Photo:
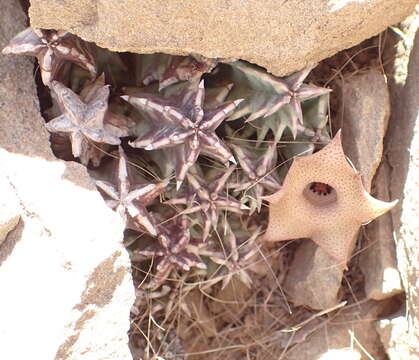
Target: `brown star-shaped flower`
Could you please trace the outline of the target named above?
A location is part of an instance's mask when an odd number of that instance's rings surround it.
[[[185,271],[189,271],[193,266],[204,270],[207,266],[202,262],[200,258],[187,248],[191,239],[188,220],[185,216],[178,216],[171,220],[163,223],[159,225],[158,230],[157,242],[149,246],[143,250],[135,251],[135,253],[147,256],[154,256],[158,257],[156,268],[155,279],[155,283],[161,283],[166,280],[174,269],[178,268]]]
[[[94,142],[115,145],[119,145],[120,141],[119,137],[112,134],[109,130],[104,127],[104,122],[108,109],[109,88],[107,85],[99,87],[93,92],[93,96],[89,96],[86,103],[77,95],[74,92],[57,81],[52,81],[51,88],[63,115],[53,119],[45,125],[50,132],[69,133],[72,146],[72,152],[74,157],[79,157],[85,152],[86,144],[89,140]]]
[[[203,240],[205,241],[209,234],[212,225],[214,229],[217,227],[219,215],[222,210],[230,211],[239,214],[243,213],[240,202],[233,197],[228,195],[225,191],[225,184],[236,166],[231,166],[226,170],[214,177],[210,177],[205,180],[197,174],[188,173],[187,176],[189,186],[187,190],[179,194],[174,198],[165,202],[172,205],[185,205],[187,206],[183,213],[188,214],[194,213],[200,211],[204,220]]]
[[[340,130],[331,142],[319,152],[309,155],[296,158],[288,172],[281,189],[276,193],[265,198],[270,202],[269,222],[265,237],[269,241],[279,241],[300,238],[310,238],[321,247],[341,265],[345,268],[354,246],[354,240],[360,226],[373,220],[396,205],[397,200],[389,203],[377,200],[368,194],[362,185],[361,176],[350,164],[344,154],[341,143]]]
[[[270,144],[266,150],[257,148],[253,148],[249,149],[244,147],[233,144],[230,145],[235,153],[242,170],[240,179],[238,182],[232,183],[229,186],[237,191],[246,191],[245,195],[251,199],[250,215],[257,209],[259,213],[261,207],[263,194],[265,189],[269,191],[276,191],[281,187],[274,171],[273,171],[276,164],[277,154],[276,143]]]
[[[43,83],[48,86],[55,77],[61,66],[64,61],[70,61],[84,68],[89,71],[92,77],[96,77],[96,72],[95,63],[86,46],[82,43],[80,39],[66,31],[46,30],[29,27],[18,34],[10,41],[9,45],[4,48],[2,54],[19,54],[36,56],[40,66]]]
[[[133,184],[133,177],[127,163],[127,158],[121,146],[119,148],[119,156],[117,178],[117,184],[115,187],[112,183],[105,181],[96,181],[97,187],[103,191],[111,199],[106,201],[107,205],[119,213],[129,227],[138,230],[144,229],[154,236],[157,236],[157,231],[155,221],[148,212],[146,206],[159,195],[162,194],[168,184],[168,180],[158,183],[151,183],[145,182],[141,184]]]
[[[226,103],[208,111],[204,111],[204,103],[205,93],[204,84],[202,80],[197,87],[192,84],[186,87],[182,94],[180,99],[166,99],[147,94],[139,94],[131,96],[123,96],[123,98],[142,110],[150,112],[161,125],[130,143],[131,146],[151,150],[176,146],[177,162],[176,166],[177,180],[177,188],[179,188],[185,177],[188,170],[196,161],[201,152],[227,163],[229,161],[235,162],[233,155],[227,145],[223,143],[214,131],[228,115],[237,107],[241,100]]]

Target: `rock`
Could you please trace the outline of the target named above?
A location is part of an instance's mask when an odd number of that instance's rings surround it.
[[[0,253],[2,250],[1,245],[10,231],[15,228],[19,221],[21,212],[21,208],[18,200],[9,181],[0,172],[0,189],[2,189],[0,200]]]
[[[332,349],[328,350],[324,355],[323,354],[320,360],[332,360],[336,359],[345,360],[361,360],[361,356],[360,352],[347,348],[343,348],[345,349]]]
[[[377,319],[382,311],[389,303],[385,301],[381,302],[370,301],[354,305],[340,311],[338,315],[329,314],[329,319],[323,319],[322,325],[317,327],[316,331],[306,337],[303,341],[299,342],[285,354],[284,359],[287,360],[316,359],[314,360],[338,359],[359,360],[357,359],[367,360],[371,359],[378,360],[387,360],[384,350],[377,332],[375,328],[375,319]],[[304,330],[309,323],[300,328],[295,335]]]
[[[387,213],[377,219],[365,227],[365,234],[363,246],[363,250],[360,256],[360,260],[359,264],[365,280],[365,290],[367,298],[376,300],[380,300],[394,295],[403,291],[399,272],[397,268],[396,252],[393,234],[393,227],[391,214]],[[386,201],[390,201],[389,188],[390,190],[389,175],[389,168],[387,162],[383,162],[378,169],[374,182],[372,194],[381,200]]]
[[[392,113],[386,138],[385,147],[388,151],[386,156],[390,169],[390,187],[389,192],[391,197],[400,199],[399,206],[395,207],[392,216],[397,255],[397,262],[406,294],[406,309],[408,328],[406,339],[410,353],[409,359],[419,356],[419,298],[417,293],[419,285],[419,270],[417,265],[419,261],[419,222],[419,199],[417,195],[419,187],[419,118],[418,114],[419,104],[419,48],[418,21],[413,16],[399,27],[404,37],[397,36],[397,42],[389,43],[389,48],[383,61],[391,57],[388,72],[391,76],[388,77],[392,106]],[[396,54],[390,50],[396,49]]]
[[[7,247],[9,252],[7,257],[0,259],[0,285],[1,291],[0,314],[0,358],[5,359],[118,359],[127,360],[132,358],[128,347],[129,311],[135,297],[130,271],[130,263],[128,255],[121,243],[124,227],[120,218],[107,207],[91,181],[84,167],[75,163],[59,161],[52,154],[43,120],[40,114],[35,84],[33,78],[33,62],[27,57],[0,57],[0,178],[6,178],[22,208],[21,220],[16,228],[9,233],[1,248]],[[15,1],[6,0],[1,3],[4,19],[0,25],[0,49],[18,32],[25,28],[26,18]]]
[[[366,72],[343,79],[341,86],[341,93],[343,104],[340,118],[342,119],[342,143],[346,154],[362,176],[364,187],[375,197],[384,201],[396,200],[390,197],[388,191],[389,187],[387,173],[388,166],[385,162],[381,164],[380,172],[376,174],[377,169],[381,162],[383,150],[383,141],[387,130],[390,114],[390,100],[388,88],[383,74],[378,69],[372,68]],[[366,227],[363,239],[363,251],[360,257],[360,266],[365,278],[365,290],[368,298],[378,300],[402,291],[400,279],[397,268],[391,214],[384,214]],[[371,188],[373,178],[376,173],[375,180],[372,193]]]
[[[338,302],[338,293],[341,286],[343,271],[341,267],[337,265],[335,260],[312,241],[304,241],[297,250],[285,280],[284,287],[288,300],[292,302],[296,306],[304,305],[314,309],[327,309],[335,306]]]
[[[409,342],[408,333],[408,324],[406,316],[397,316],[390,319],[384,319],[377,322],[376,327],[378,333],[385,348],[387,354],[390,360],[396,360],[413,359],[410,355],[409,343],[413,343],[411,338]]]
[[[372,180],[381,161],[383,149],[383,140],[387,129],[390,113],[390,102],[388,88],[383,74],[377,69],[371,68],[367,72],[347,78],[342,81],[342,89],[341,91],[343,104],[342,109],[342,143],[344,151],[360,174],[361,174],[364,186],[369,193]]]
[[[173,54],[184,54],[195,53],[214,58],[241,58],[267,68],[271,72],[277,75],[283,75],[300,69],[330,56],[340,50],[356,45],[363,40],[379,33],[387,27],[400,21],[414,11],[416,0],[380,0],[360,1],[316,0],[310,1],[296,0],[280,1],[274,0],[256,1],[226,0],[206,1],[194,0],[181,2],[174,0],[169,1],[149,0],[145,3],[134,0],[127,0],[122,4],[109,0],[80,2],[76,0],[59,1],[31,0],[30,10],[31,26],[45,28],[64,29],[76,34],[88,41],[92,41],[111,50],[144,53],[163,52]]]

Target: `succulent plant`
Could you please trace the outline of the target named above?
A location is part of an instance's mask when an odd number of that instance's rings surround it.
[[[184,186],[187,188],[165,203],[175,205],[182,205],[187,207],[181,213],[188,214],[200,212],[203,222],[203,231],[202,240],[205,241],[209,235],[211,227],[216,228],[218,224],[218,219],[222,210],[233,212],[237,214],[242,214],[243,212],[240,202],[230,195],[226,194],[225,187],[230,176],[235,169],[235,166],[231,166],[225,171],[211,171],[211,173],[216,172],[215,176],[211,174],[204,177],[202,170],[198,166],[194,166],[194,172],[187,173],[188,186]]]
[[[211,59],[197,54],[188,56],[174,56],[166,54],[149,54],[138,56],[136,58],[136,79],[137,85],[148,85],[156,81],[159,83],[159,91],[169,86],[182,81],[189,81],[200,78],[205,73],[212,71],[219,61],[218,59]]]
[[[75,94],[72,90],[60,83],[55,81],[50,85],[54,101],[63,114],[54,118],[47,124],[47,128],[50,132],[64,135],[68,135],[72,145],[72,153],[74,157],[79,157],[82,164],[87,165],[90,161],[95,167],[99,166],[102,159],[110,149],[110,144],[118,144],[120,137],[130,136],[135,123],[128,117],[120,113],[110,110],[110,104],[108,104],[109,90],[109,86],[105,84],[105,78],[103,74],[94,80],[86,80],[80,91],[80,95]],[[95,106],[97,109],[100,104],[107,109],[103,111],[99,110],[93,110]],[[47,113],[56,113],[55,109],[49,109]]]
[[[230,144],[239,162],[241,170],[240,175],[241,175],[235,183],[230,183],[230,187],[236,191],[244,191],[242,202],[250,202],[250,215],[256,210],[260,211],[262,203],[262,199],[265,189],[269,191],[275,191],[279,190],[280,186],[279,180],[275,168],[277,160],[277,152],[276,143],[271,143],[266,150],[260,148],[241,146],[237,144]]]
[[[89,71],[92,77],[96,77],[96,72],[95,63],[88,49],[88,45],[75,36],[66,31],[47,30],[28,27],[13,38],[8,45],[2,51],[3,54],[16,54],[36,56],[38,60],[42,78],[44,84],[49,86],[52,80],[56,79],[58,73],[64,61],[69,61],[73,62]]]
[[[167,280],[173,270],[177,269],[185,271],[189,271],[193,266],[204,270],[206,266],[199,257],[192,252],[187,248],[191,239],[188,220],[185,216],[178,216],[167,221],[158,227],[157,239],[158,241],[142,250],[137,250],[134,254],[157,258],[156,271],[153,275],[154,283],[159,284]]]
[[[263,194],[279,190],[282,174],[276,171],[278,153],[289,158],[294,156],[299,143],[291,143],[284,152],[277,146],[285,136],[308,142],[327,140],[327,107],[329,90],[302,83],[311,69],[309,68],[285,78],[281,78],[268,74],[262,69],[242,61],[223,63],[224,59],[209,59],[199,55],[177,56],[162,54],[136,55],[120,55],[85,43],[67,32],[29,28],[17,36],[3,52],[36,55],[42,68],[44,81],[49,87],[60,114],[47,123],[48,131],[70,137],[72,154],[87,166],[91,162],[101,172],[101,168],[111,173],[95,182],[109,205],[120,213],[127,227],[154,237],[150,245],[136,254],[148,257],[154,254],[157,258],[155,270],[156,283],[163,284],[175,268],[189,271],[193,268],[206,268],[197,254],[190,249],[208,240],[208,245],[214,245],[214,237],[224,225],[223,237],[228,240],[225,245],[233,254],[230,262],[222,263],[225,269],[237,266],[239,260],[236,242],[242,239],[240,224],[249,222],[256,210],[261,211]],[[139,153],[130,157],[140,157],[145,164],[142,168],[154,168],[166,181],[150,182],[140,175],[134,176],[124,149]],[[117,166],[108,169],[102,162],[117,144]],[[222,260],[216,256],[223,249],[218,244],[212,249],[213,254],[205,258]],[[119,90],[124,88],[126,104],[116,101]],[[174,168],[176,175],[176,187],[171,186],[169,179]],[[163,193],[167,200],[163,203],[152,200]],[[71,61],[89,72],[78,71],[81,68],[69,66]],[[91,80],[99,69],[104,74]],[[212,160],[224,164],[226,169],[215,165]],[[59,140],[59,146],[65,149],[65,141]],[[239,162],[239,167],[228,163],[236,163],[233,152]],[[158,224],[155,219],[171,219]],[[134,77],[128,75],[130,63]],[[152,214],[146,209],[152,205]],[[244,282],[251,284],[243,274]],[[146,157],[140,148],[150,155]]]
[[[204,105],[205,95],[204,82],[200,81],[197,87],[193,81],[189,86],[185,86],[179,97],[169,99],[147,94],[140,94],[122,97],[135,106],[143,110],[150,112],[158,125],[144,135],[140,136],[134,141],[130,142],[130,146],[152,150],[173,147],[177,157],[176,167],[177,181],[177,188],[179,188],[185,177],[188,170],[196,161],[201,152],[227,163],[230,161],[235,162],[234,158],[230,150],[219,137],[215,134],[215,130],[222,122],[238,105],[243,100],[238,100],[224,103],[216,108],[205,112]]]
[[[249,288],[252,282],[249,272],[255,261],[255,257],[259,251],[259,247],[256,242],[262,233],[261,227],[252,227],[248,229],[244,227],[237,221],[233,222],[233,219],[229,219],[223,218],[223,220],[219,225],[217,234],[218,238],[213,237],[207,242],[195,245],[194,251],[203,257],[208,257],[212,262],[222,266],[216,268],[209,276],[210,285],[221,281],[224,289],[232,279],[235,276]],[[234,225],[233,229],[230,223],[231,221]]]
[[[295,139],[298,123],[303,124],[303,116],[301,106],[301,102],[311,98],[316,97],[329,92],[331,90],[310,85],[303,84],[304,80],[312,69],[312,66],[283,79],[270,74],[260,68],[254,66],[242,61],[236,61],[229,64],[230,69],[226,70],[226,76],[232,83],[241,85],[233,87],[229,95],[229,99],[242,98],[248,99],[228,118],[231,120],[249,115],[245,121],[250,122],[261,117],[266,118],[274,114],[285,105],[289,104],[294,112],[295,116],[290,117],[291,122],[289,125]]]
[[[116,179],[117,187],[108,181],[96,180],[96,186],[111,199],[107,200],[108,207],[109,206],[120,214],[127,226],[127,227],[141,231],[146,231],[157,237],[157,232],[156,225],[153,218],[147,211],[146,206],[159,195],[163,193],[168,184],[168,180],[157,183],[152,183],[144,181],[138,182],[138,175],[135,179],[128,164],[127,158],[122,148],[123,147],[119,147],[119,157],[116,175]]]
[[[47,123],[47,129],[52,132],[69,133],[72,146],[72,152],[75,158],[82,156],[86,153],[89,141],[100,143],[115,145],[119,145],[120,141],[119,136],[112,134],[110,130],[106,128],[104,122],[105,118],[108,113],[108,106],[109,88],[107,85],[94,88],[85,96],[86,102],[81,99],[78,95],[58,81],[53,80],[50,85],[54,95],[63,114]]]

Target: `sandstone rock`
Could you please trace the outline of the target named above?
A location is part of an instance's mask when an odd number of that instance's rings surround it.
[[[418,19],[413,17],[399,27],[404,34],[403,38],[397,37],[397,44],[390,43],[391,48],[397,50],[396,54],[390,51],[386,55],[393,60],[389,65],[389,73],[388,82],[390,87],[392,106],[392,113],[385,145],[388,152],[386,157],[390,167],[390,197],[402,199],[399,204],[392,212],[392,218],[396,243],[397,261],[406,295],[407,305],[406,313],[408,325],[408,331],[405,337],[410,353],[409,358],[419,357],[419,298],[418,294],[419,282],[419,270],[417,265],[419,261],[419,199],[417,195],[419,187],[419,118],[418,114],[419,104],[419,48]]]
[[[383,149],[383,140],[387,129],[390,112],[390,102],[388,89],[384,76],[379,70],[372,68],[366,72],[344,79],[341,84],[342,88],[341,94],[343,103],[342,108],[342,143],[345,153],[349,158],[362,177],[363,183],[367,191],[370,191],[372,180],[381,161]]]
[[[326,1],[322,0],[305,1],[299,0],[278,1],[274,0],[257,1],[225,0],[207,1],[193,0],[185,2],[153,0],[143,1],[127,0],[122,3],[109,0],[80,2],[76,0],[61,1],[32,0],[30,9],[31,25],[35,27],[62,29],[72,32],[87,40],[112,50],[142,53],[162,52],[176,54],[198,53],[208,57],[241,58],[265,67],[274,74],[283,75],[300,69],[330,56],[338,51],[352,46],[384,30],[387,26],[399,22],[414,10],[415,0]]]
[[[376,327],[378,333],[385,348],[387,354],[390,360],[395,360],[414,359],[414,358],[410,356],[411,352],[409,348],[409,338],[407,337],[408,331],[408,324],[407,320],[405,316],[397,316],[390,319],[385,319],[378,321]]]
[[[366,72],[343,79],[341,86],[342,106],[341,115],[342,123],[338,126],[342,128],[342,142],[346,154],[362,176],[364,187],[375,197],[384,201],[396,200],[390,197],[388,192],[389,188],[386,163],[381,164],[380,171],[375,178],[374,189],[371,193],[371,184],[382,158],[384,137],[387,130],[390,113],[390,100],[388,88],[383,74],[378,69],[372,68]],[[396,262],[396,256],[391,218],[391,214],[385,214],[374,221],[365,228],[366,235],[363,239],[363,251],[360,260],[360,266],[365,278],[365,290],[368,298],[377,300],[394,295],[402,290]]]
[[[108,208],[90,180],[85,168],[75,163],[59,161],[52,155],[44,122],[40,114],[35,85],[33,79],[33,63],[27,57],[12,57],[0,56],[0,176],[7,178],[22,208],[21,221],[1,245],[9,250],[8,256],[0,259],[0,286],[1,290],[0,313],[0,358],[13,360],[24,359],[132,359],[128,346],[129,312],[134,299],[134,293],[128,255],[121,243],[124,227],[120,218]],[[16,1],[4,0],[1,7],[4,18],[0,25],[0,49],[18,32],[25,28],[25,18]]]
[[[284,287],[288,299],[296,306],[304,305],[314,309],[327,309],[335,306],[338,302],[338,292],[341,286],[343,271],[341,267],[336,265],[336,261],[332,258],[312,241],[304,241],[297,250],[284,283]]]
[[[403,291],[399,272],[397,268],[396,252],[393,234],[393,228],[391,214],[387,213],[377,219],[365,227],[365,234],[363,246],[363,251],[360,256],[360,263],[361,270],[364,275],[366,296],[371,299],[380,300],[394,295]],[[389,175],[389,168],[386,162],[383,162],[378,169],[375,179],[372,194],[381,200],[386,201],[390,201],[389,188],[390,190]]]
[[[19,221],[21,212],[22,211],[18,200],[8,179],[1,175],[0,180],[0,187],[1,191],[0,204],[0,252],[1,250],[1,245],[10,231],[15,228]]]

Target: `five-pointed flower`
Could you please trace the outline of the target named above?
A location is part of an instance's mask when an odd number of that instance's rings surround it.
[[[340,130],[331,142],[319,152],[309,155],[296,158],[288,172],[281,189],[276,193],[265,198],[270,202],[269,224],[264,238],[269,241],[279,241],[300,238],[310,238],[345,268],[354,246],[354,239],[361,225],[370,222],[396,205],[397,201],[389,202],[379,201],[368,194],[362,185],[361,176],[350,164],[344,154],[341,143]]]
[[[147,111],[163,124],[159,127],[153,129],[129,144],[134,147],[152,150],[176,146],[177,162],[176,166],[177,180],[177,188],[179,188],[185,177],[188,170],[196,161],[201,152],[227,163],[229,161],[236,162],[229,148],[215,135],[215,130],[221,123],[238,105],[242,100],[228,102],[208,111],[204,111],[204,103],[205,93],[204,84],[202,80],[197,87],[193,83],[186,87],[182,93],[180,101],[176,99],[166,99],[146,94],[139,94],[131,96],[123,96],[123,98],[140,109]]]
[[[119,153],[118,168],[116,186],[109,182],[100,180],[96,181],[97,187],[105,193],[111,199],[106,201],[107,205],[119,213],[129,227],[138,230],[144,229],[155,237],[157,234],[156,224],[146,208],[147,205],[158,196],[162,194],[168,184],[168,180],[158,183],[154,183],[132,184],[133,178],[127,163],[127,158],[121,146],[119,146]]]
[[[162,283],[167,279],[172,271],[176,268],[186,271],[190,271],[191,267],[196,267],[204,270],[207,266],[202,262],[200,258],[187,248],[191,239],[189,228],[188,219],[184,216],[178,216],[171,220],[163,223],[159,225],[158,230],[157,242],[147,247],[143,250],[135,250],[134,253],[149,256],[153,256],[158,257],[154,278],[156,283]]]
[[[230,145],[235,153],[242,170],[240,180],[234,183],[230,183],[229,186],[237,191],[246,191],[245,196],[249,197],[251,201],[250,212],[251,215],[256,208],[260,212],[262,202],[262,198],[265,188],[270,191],[277,191],[281,186],[274,171],[273,171],[276,164],[277,156],[276,143],[271,143],[266,150],[258,148],[249,149],[235,144]]]
[[[217,227],[219,214],[223,210],[230,211],[239,214],[243,213],[240,202],[236,200],[233,196],[229,196],[225,191],[225,184],[236,166],[230,166],[227,170],[213,178],[209,177],[205,180],[198,174],[187,173],[187,177],[189,186],[187,190],[179,194],[174,198],[170,199],[165,203],[173,205],[187,205],[186,209],[181,213],[188,214],[200,211],[204,220],[203,229],[203,240],[205,241],[209,234],[212,225],[214,229]]]
[[[112,134],[104,127],[104,121],[108,108],[109,87],[107,85],[101,87],[95,91],[93,96],[85,103],[73,91],[56,81],[52,81],[51,85],[51,89],[57,100],[60,108],[63,114],[47,123],[46,127],[51,132],[69,133],[72,146],[72,152],[75,157],[80,157],[83,152],[83,148],[86,147],[85,143],[89,141],[114,145],[119,145],[120,141],[119,137]]]
[[[36,56],[38,60],[41,71],[42,80],[45,85],[50,86],[52,80],[54,80],[56,75],[64,61],[70,61],[84,68],[89,71],[92,77],[96,76],[95,62],[86,47],[77,37],[65,31],[46,30],[29,27],[16,35],[2,51],[3,54],[19,54]]]

